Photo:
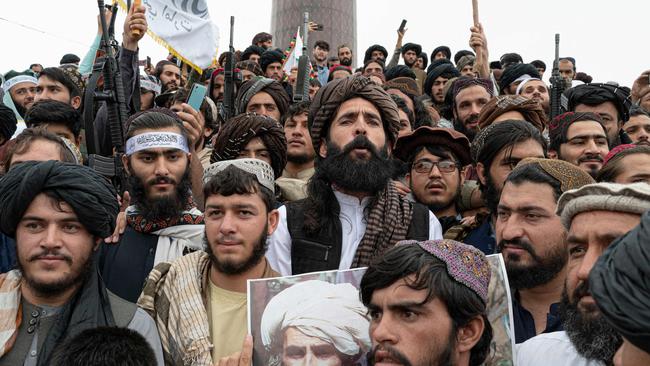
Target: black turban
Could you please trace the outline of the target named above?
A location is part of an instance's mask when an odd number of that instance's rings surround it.
[[[0,134],[5,138],[5,142],[11,138],[15,132],[17,128],[17,120],[15,114],[12,109],[0,103]]]
[[[428,66],[426,70],[427,74],[432,70],[437,67],[444,64],[451,64],[453,65],[450,60],[446,59],[435,59],[437,60],[432,60],[431,64]]]
[[[395,78],[402,77],[408,77],[414,79],[418,78],[417,77],[411,68],[405,65],[396,65],[385,70],[384,75],[387,81]]]
[[[590,273],[589,280],[590,291],[599,308],[614,329],[633,344],[646,352],[650,354],[650,245],[650,213],[646,212],[641,219],[640,225],[611,244],[596,263]]]
[[[213,151],[210,160],[211,163],[239,158],[240,153],[253,138],[258,137],[262,140],[270,155],[272,167],[276,178],[280,177],[286,164],[287,142],[282,126],[272,118],[263,115],[259,115],[252,113],[245,113],[232,118],[225,123],[216,136],[213,146]]]
[[[454,65],[448,60],[444,59],[447,62],[441,62],[438,66],[434,67],[431,71],[429,71],[425,80],[423,92],[433,98],[431,94],[431,89],[435,80],[442,75],[448,79],[455,77],[459,77],[460,73]]]
[[[616,106],[620,119],[625,122],[629,119],[629,110],[632,104],[630,94],[630,88],[621,86],[615,83],[592,83],[588,84],[579,85],[568,90],[563,94],[566,98],[566,105],[562,106],[565,111],[573,111],[578,104],[585,104],[591,106],[596,105],[610,101]],[[564,105],[564,97],[563,102]]]
[[[331,121],[342,103],[353,98],[359,97],[371,102],[380,112],[386,136],[392,143],[396,141],[400,125],[397,106],[388,93],[368,78],[363,76],[354,75],[346,78],[334,80],[328,83],[317,92],[310,106],[308,121],[309,128],[315,150],[318,152],[321,141],[327,134]]]
[[[377,44],[371,46],[366,50],[364,58],[364,64],[372,58],[372,53],[375,51],[380,51],[384,56],[384,60],[387,58],[388,54],[387,50],[382,46]]]
[[[90,168],[74,164],[55,161],[48,161],[40,162],[31,161],[17,164],[10,169],[0,181],[0,228],[3,233],[11,237],[15,237],[16,228],[28,207],[38,194],[46,192],[67,203],[74,211],[79,221],[94,236],[103,238],[107,237],[113,233],[119,208],[116,197],[117,193],[110,183],[103,177]]]
[[[515,80],[524,75],[528,75],[534,78],[540,78],[540,75],[537,69],[533,65],[520,63],[512,65],[503,70],[503,72],[499,81],[499,87],[501,92],[507,89]]]
[[[435,48],[431,54],[431,57],[432,63],[434,59],[435,61],[435,55],[440,52],[443,52],[448,60],[452,59],[451,58],[451,51],[449,47],[445,46],[439,46]]]
[[[259,46],[255,45],[251,45],[244,50],[241,56],[241,61],[248,60],[252,54],[256,54],[261,56],[261,55],[265,53],[267,51],[265,49]]]
[[[402,46],[401,51],[402,55],[406,53],[406,52],[410,50],[414,51],[416,55],[420,55],[421,51],[422,53],[422,48],[419,44],[411,43],[407,43]]]
[[[272,63],[277,62],[282,63],[283,61],[283,55],[280,51],[274,50],[268,50],[261,54],[260,61],[260,65],[264,73],[265,72],[266,72],[267,67]]]
[[[290,103],[290,99],[287,93],[281,84],[275,80],[262,77],[255,77],[242,84],[237,93],[235,101],[235,106],[238,114],[246,112],[246,108],[252,97],[259,92],[263,91],[271,95],[276,104],[281,115],[283,115],[288,111]]]

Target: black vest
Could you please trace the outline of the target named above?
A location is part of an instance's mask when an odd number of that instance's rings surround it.
[[[334,225],[323,226],[317,236],[309,236],[303,232],[305,205],[305,199],[286,203],[288,229],[292,240],[291,252],[292,274],[297,274],[320,271],[335,270],[339,268],[342,250],[342,229],[339,219],[332,220]],[[427,207],[417,203],[413,203],[413,212],[406,239],[422,241],[429,239],[429,211]]]

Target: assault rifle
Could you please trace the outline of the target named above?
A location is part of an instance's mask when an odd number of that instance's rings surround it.
[[[308,44],[309,22],[309,13],[304,11],[303,16],[303,32],[302,30],[303,42],[302,53],[298,61],[298,72],[296,80],[295,90],[293,94],[293,102],[296,103],[310,100],[309,99],[310,73],[310,63],[308,53]]]
[[[235,55],[235,50],[233,44],[234,20],[234,16],[230,16],[230,29],[229,52],[226,58],[224,69],[224,88],[223,99],[220,110],[219,112],[223,122],[225,122],[232,117],[235,116],[235,104],[234,100],[235,96],[235,81],[241,78],[239,76],[235,71],[234,59]]]
[[[560,35],[555,33],[555,55],[552,72],[550,79],[551,86],[550,95],[550,118],[552,119],[561,114],[561,101],[563,93],[567,87],[567,82],[561,75],[559,71],[559,49]]]
[[[117,12],[117,3],[113,4],[110,25],[106,25],[104,0],[97,0],[102,30],[102,37],[99,48],[103,55],[97,59],[93,67],[93,71],[85,97],[85,131],[89,166],[110,180],[116,189],[121,193],[125,190],[126,175],[122,163],[122,157],[125,153],[124,146],[124,127],[128,116],[121,73],[115,54],[118,44],[114,37],[114,25]],[[97,100],[105,102],[112,146],[114,151],[113,156],[103,156],[98,154],[98,144],[94,126],[94,104]],[[96,86],[99,76],[103,76],[104,83],[103,90],[96,90]]]

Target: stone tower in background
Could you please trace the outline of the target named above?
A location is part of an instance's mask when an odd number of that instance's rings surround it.
[[[353,67],[357,58],[356,35],[356,0],[273,0],[271,18],[271,32],[274,46],[284,50],[289,44],[291,38],[298,28],[302,26],[302,15],[305,10],[310,13],[310,20],[323,25],[323,31],[310,32],[308,39],[309,56],[311,57],[311,51],[315,42],[319,40],[324,40],[330,44],[330,56],[336,54],[337,46],[344,43],[351,46],[353,53]]]

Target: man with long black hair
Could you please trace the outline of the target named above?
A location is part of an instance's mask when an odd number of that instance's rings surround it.
[[[392,171],[388,163],[399,128],[399,117],[395,103],[383,89],[365,77],[356,76],[330,82],[317,93],[310,107],[309,120],[310,132],[316,153],[316,171],[308,186],[308,198],[288,204],[280,209],[280,222],[276,231],[270,238],[268,257],[274,269],[285,275],[324,270],[345,269],[365,266],[397,242],[406,239],[438,239],[442,236],[440,223],[426,207],[410,202],[399,194],[391,181]]]

